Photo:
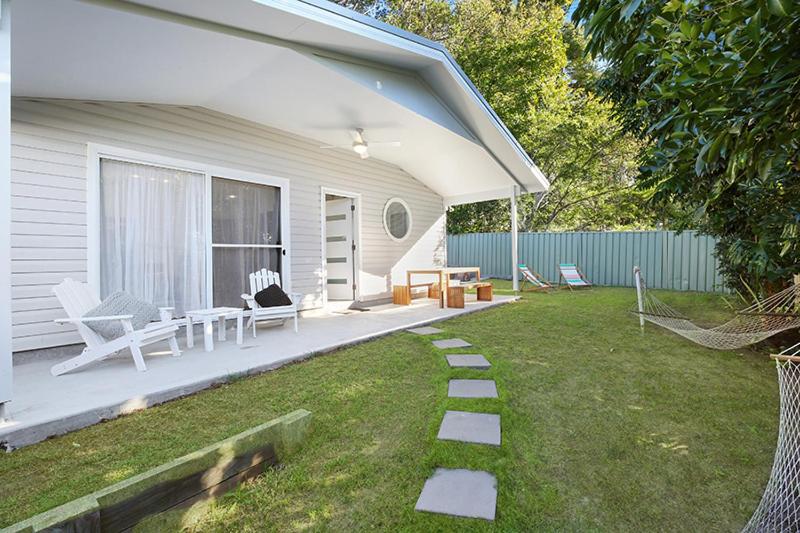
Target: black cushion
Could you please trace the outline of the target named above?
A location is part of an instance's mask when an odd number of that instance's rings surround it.
[[[261,307],[271,307],[292,305],[292,302],[288,295],[276,284],[273,284],[253,295],[255,300]]]

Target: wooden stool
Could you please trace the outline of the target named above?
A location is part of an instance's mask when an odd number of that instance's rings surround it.
[[[493,297],[493,287],[491,283],[486,283],[484,284],[478,284],[477,289],[477,300],[482,301],[492,301]]]
[[[428,295],[427,293],[428,298],[435,299],[439,300],[440,296],[440,288],[438,283],[432,283],[428,285]]]
[[[454,287],[449,287],[447,294],[447,306],[450,308],[465,308],[464,297],[465,292],[463,286],[456,286]]]
[[[411,301],[411,292],[409,287],[405,285],[393,285],[393,304],[400,305],[410,305]]]

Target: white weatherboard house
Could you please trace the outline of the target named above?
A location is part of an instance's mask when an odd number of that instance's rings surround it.
[[[241,294],[249,290],[247,274],[262,267],[280,273],[285,290],[303,294],[300,308],[312,317],[332,301],[370,302],[391,297],[392,285],[405,283],[405,270],[446,265],[445,213],[448,206],[545,190],[549,184],[445,49],[432,42],[320,0],[3,0],[0,9],[0,442],[9,434],[57,419],[75,417],[92,407],[107,409],[98,419],[122,411],[114,407],[126,399],[165,399],[205,386],[226,371],[230,374],[269,367],[264,354],[279,344],[306,343],[296,353],[310,353],[374,334],[357,316],[302,318],[298,335],[290,327],[260,333],[261,349],[225,354],[226,364],[241,367],[214,368],[223,359],[186,351],[180,358],[149,366],[143,377],[133,369],[129,359],[54,378],[45,371],[53,359],[79,353],[81,339],[74,328],[53,322],[67,315],[51,289],[66,278],[88,283],[103,297],[121,289],[181,312],[214,306],[242,307]],[[436,319],[452,312],[435,306],[419,307],[416,315],[372,313],[372,325],[384,319],[384,330]],[[92,422],[79,420],[20,439],[20,443]],[[40,357],[51,357],[48,366],[36,366]]]

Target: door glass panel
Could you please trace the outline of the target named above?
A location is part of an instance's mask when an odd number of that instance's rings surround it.
[[[212,177],[212,190],[213,304],[217,306],[243,307],[244,303],[240,295],[250,292],[249,274],[262,268],[282,274],[281,219],[281,191],[279,187],[217,177]]]
[[[216,247],[213,252],[214,305],[239,308],[244,306],[244,301],[241,297],[242,294],[250,294],[249,274],[263,268],[277,272],[281,272],[281,250],[276,248],[252,248],[248,247],[236,248],[222,248]]]
[[[213,244],[237,244],[276,245],[281,243],[280,212],[280,187],[215,177],[212,179]]]
[[[411,216],[407,206],[401,199],[391,199],[386,205],[384,211],[384,226],[388,234],[394,239],[400,241],[405,239],[409,234],[411,223]]]

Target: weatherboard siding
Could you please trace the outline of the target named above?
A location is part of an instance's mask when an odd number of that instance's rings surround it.
[[[88,142],[289,179],[290,187],[291,240],[290,244],[292,289],[304,293],[303,308],[308,309],[322,305],[321,186],[361,194],[362,253],[361,299],[381,298],[391,295],[392,275],[402,281],[405,268],[443,264],[446,256],[443,199],[400,168],[374,159],[360,160],[346,152],[320,150],[316,142],[241,119],[200,108],[174,106],[30,99],[12,100],[12,316],[14,352],[81,342],[75,331],[51,322],[64,314],[50,288],[66,277],[86,281],[87,273],[86,179]],[[411,206],[413,224],[411,237],[401,243],[393,242],[383,230],[382,215],[385,202],[396,195]]]

